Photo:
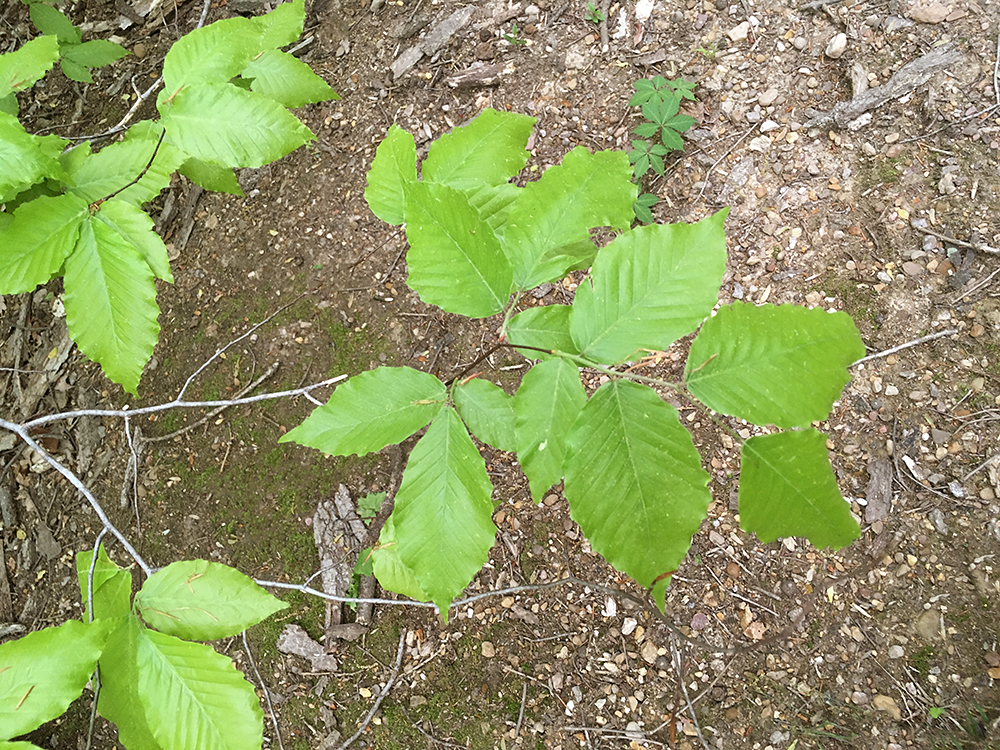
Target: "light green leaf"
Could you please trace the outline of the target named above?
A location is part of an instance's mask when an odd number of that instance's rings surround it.
[[[516,198],[523,189],[509,183],[504,183],[499,185],[480,185],[479,187],[463,191],[466,195],[470,204],[478,210],[481,219],[491,226],[498,235]]]
[[[129,615],[131,608],[131,595],[132,579],[130,571],[119,567],[109,559],[103,545],[101,545],[93,576],[94,608],[94,619],[116,619]],[[87,621],[87,578],[93,551],[79,552],[76,559],[78,580],[84,612],[83,619]]]
[[[238,196],[244,195],[232,168],[218,166],[195,158],[189,158],[178,168],[179,172],[206,190],[217,192],[222,192]]]
[[[59,61],[60,67],[65,75],[72,80],[83,83],[93,83],[94,80],[90,71],[88,68],[76,62],[69,57],[63,56]]]
[[[101,674],[101,689],[98,699],[98,711],[102,716],[116,724],[120,743],[131,750],[162,750],[161,745],[154,739],[149,726],[145,707],[141,704],[138,692],[139,670],[137,659],[138,642],[141,636],[141,626],[137,617],[129,614],[111,634],[99,663]]]
[[[46,722],[59,717],[82,692],[92,673],[110,632],[111,624],[105,620],[87,624],[71,619],[62,625],[33,632],[19,639],[0,645],[0,738],[9,739],[29,732]]]
[[[600,252],[594,264],[591,279],[578,287],[572,308],[570,329],[578,351],[584,356],[601,363],[614,364],[628,359],[640,349],[665,350],[677,339],[695,330],[710,313],[717,301],[720,282],[725,271],[726,248],[723,224],[729,209],[725,209],[695,224],[654,225],[637,228],[620,236]]]
[[[0,750],[42,750],[38,746],[26,741],[0,741]]]
[[[814,429],[751,437],[742,447],[739,486],[740,525],[744,530],[755,532],[762,543],[768,543],[780,537],[805,536],[815,547],[844,547],[860,536],[860,527],[840,492],[830,464],[824,434]]]
[[[400,559],[396,540],[393,515],[391,513],[382,528],[379,539],[378,547],[372,550],[373,568],[373,573],[381,586],[385,589],[418,601],[428,601],[429,597],[418,584],[413,571],[404,565]]]
[[[263,717],[255,691],[229,659],[206,645],[188,642],[152,630],[142,629],[137,640],[138,693],[149,727],[157,742],[166,750],[243,750],[262,747]]]
[[[773,424],[785,428],[806,426],[812,421],[825,419],[835,401],[850,378],[846,368],[866,352],[853,321],[846,313],[828,313],[821,309],[808,309],[792,305],[756,307],[745,303],[736,303],[722,308],[706,322],[692,344],[687,361],[685,380],[691,393],[712,409],[759,424]]]
[[[134,395],[144,366],[152,354],[159,332],[155,282],[153,273],[139,250],[112,226],[95,216],[82,224],[77,248],[65,261],[65,304],[69,334],[88,358],[99,363],[107,376]]]
[[[460,189],[474,188],[483,184],[500,185],[523,169],[529,155],[525,149],[535,118],[515,113],[500,112],[487,108],[470,123],[443,135],[433,142],[422,165],[422,179],[445,184]]]
[[[416,182],[416,151],[413,136],[393,123],[382,143],[376,148],[376,155],[367,175],[367,186],[364,194],[366,201],[374,214],[381,220],[393,225],[400,225],[404,222],[405,196],[406,189]]]
[[[700,457],[687,430],[681,425],[677,411],[648,387],[620,379],[603,384],[583,408],[570,433],[565,468],[565,493],[573,517],[596,550],[614,566],[634,578],[644,587],[652,586],[655,580],[676,570],[690,547],[691,539],[707,512],[712,497],[707,488],[709,476],[702,468]]]
[[[0,100],[14,92],[22,91],[30,87],[50,70],[59,58],[59,44],[56,36],[41,36],[24,43],[20,48],[13,52],[0,55]]]
[[[574,354],[579,354],[578,350],[570,334],[570,319],[571,308],[566,305],[546,305],[548,306],[529,308],[514,316],[508,323],[507,336],[510,344],[528,346]],[[546,359],[550,356],[534,350],[524,349],[519,352],[528,359]]]
[[[103,543],[99,548],[97,561],[94,566],[93,587],[95,593],[100,586],[123,570],[122,568],[109,559]],[[82,604],[86,611],[87,605],[87,578],[93,556],[92,550],[77,552],[76,557],[76,563],[78,582],[80,588]]]
[[[511,267],[491,227],[481,219],[477,210],[471,206],[463,193],[449,186],[425,181],[412,183],[405,190],[406,234],[410,244],[407,260],[409,270],[408,285],[418,293],[424,302],[436,305],[449,312],[472,317],[487,317],[501,311],[509,300],[512,289]]]
[[[59,178],[65,176],[57,156],[53,156],[46,140],[27,133],[17,118],[4,112],[0,112],[0,203],[14,196],[48,177]],[[61,139],[55,138],[61,143]]]
[[[161,96],[157,104],[170,141],[187,154],[208,162],[229,167],[258,167],[279,159],[315,137],[301,122],[279,104],[261,95],[245,91],[227,83],[189,85],[170,99]]]
[[[548,169],[539,180],[528,184],[511,207],[502,231],[503,247],[514,268],[514,279],[518,289],[528,289],[543,283],[561,278],[567,269],[557,259],[542,263],[545,255],[560,247],[575,244],[588,239],[590,228],[608,226],[625,231],[629,228],[633,216],[632,207],[639,189],[631,182],[632,170],[624,152],[608,151],[592,154],[583,147],[578,147],[564,157],[562,164]]]
[[[94,68],[108,65],[127,55],[128,51],[120,45],[105,39],[98,39],[63,48],[63,57],[70,60],[79,65],[89,68]]]
[[[184,161],[185,156],[170,143],[159,141],[163,130],[159,123],[145,121],[132,126],[122,141],[109,145],[92,155],[86,149],[78,147],[72,150],[73,158],[64,159],[72,191],[92,203],[115,194],[116,199],[140,205],[150,202],[165,188],[169,186],[172,175]]]
[[[0,256],[0,293],[14,294],[32,291],[40,284],[46,283],[61,268],[66,257],[73,249],[88,214],[87,203],[74,194],[55,197],[40,197],[19,206],[15,212],[13,221],[0,235],[0,247],[4,248]]]
[[[420,587],[435,602],[446,621],[451,600],[460,593],[486,561],[497,531],[492,521],[491,484],[483,461],[457,413],[450,407],[441,411],[411,452],[395,502],[394,517],[399,556],[403,565],[412,570]]]
[[[432,375],[409,368],[380,367],[351,378],[345,383],[338,386],[326,404],[318,408],[301,424],[280,438],[279,442],[296,442],[332,455],[361,455],[380,450],[388,445],[399,443],[428,424],[445,404],[447,390],[443,383]]]
[[[32,2],[29,11],[31,21],[42,34],[56,36],[59,42],[68,45],[78,45],[81,40],[81,31],[59,10],[43,2]]]
[[[518,458],[528,479],[532,496],[536,502],[540,502],[545,492],[563,477],[563,469],[566,452],[566,440],[570,430],[587,400],[577,367],[561,359],[553,359],[535,366],[524,377],[514,399],[514,408],[516,417],[515,436]]]
[[[472,433],[483,442],[505,451],[512,452],[516,451],[515,434],[515,417],[513,407],[513,399],[500,388],[488,381],[478,378],[474,378],[457,386],[454,391],[455,406]]]
[[[293,0],[289,2],[281,3],[272,12],[251,19],[261,33],[260,49],[273,49],[291,44],[297,40],[301,34],[303,29],[305,13],[304,8],[304,0]]]
[[[266,50],[250,62],[241,75],[246,79],[253,79],[250,89],[271,99],[288,108],[296,108],[308,104],[340,98],[332,88],[307,65],[290,54],[273,49]]]
[[[94,219],[103,223],[117,235],[138,249],[143,258],[156,277],[172,283],[173,279],[170,269],[167,249],[159,235],[154,232],[152,219],[138,207],[122,200],[114,199],[103,202]]]
[[[245,18],[235,17],[218,21],[185,34],[172,45],[165,58],[163,67],[164,87],[160,99],[172,97],[183,88],[199,84],[228,84],[229,80],[238,75],[261,49],[262,30],[259,25]]]
[[[161,632],[190,640],[210,641],[237,635],[274,613],[287,607],[285,603],[265,591],[246,575],[226,565],[202,560],[188,560],[173,563],[155,573],[146,580],[135,600],[139,612],[147,623]]]

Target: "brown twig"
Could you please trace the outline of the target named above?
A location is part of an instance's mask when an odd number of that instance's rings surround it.
[[[406,628],[402,628],[400,635],[395,665],[393,670],[383,689],[356,732],[343,743],[339,746],[338,750],[347,750],[363,733],[368,727],[374,715],[385,698],[388,694],[400,672],[404,650],[406,632]]]

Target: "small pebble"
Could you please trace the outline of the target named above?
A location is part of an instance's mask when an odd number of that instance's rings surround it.
[[[889,646],[888,653],[888,658],[895,660],[902,658],[905,654],[904,650],[901,646],[897,645]]]
[[[748,38],[750,26],[749,21],[744,21],[729,31],[727,35],[733,42],[744,41]]]
[[[839,33],[833,37],[827,45],[825,52],[827,57],[834,59],[838,59],[843,55],[847,48],[847,37],[845,33]]]
[[[758,103],[762,106],[771,106],[778,97],[780,93],[777,88],[770,88],[758,96]]]
[[[896,132],[885,135],[885,141],[888,145],[894,143],[899,140],[900,136],[899,132]]]
[[[860,706],[869,704],[869,697],[865,693],[858,691],[854,691],[851,695],[851,700],[854,704]]]
[[[802,51],[807,47],[808,43],[804,37],[799,36],[792,39],[792,44],[797,50]]]

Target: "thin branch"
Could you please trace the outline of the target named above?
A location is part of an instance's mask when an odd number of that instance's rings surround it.
[[[874,354],[868,355],[852,363],[849,367],[853,367],[866,362],[879,358],[931,341],[958,333],[957,329],[948,329],[922,337]]]
[[[755,124],[749,129],[726,150],[708,170],[705,175],[703,185],[693,202],[699,201],[703,196],[709,185],[709,178],[719,164],[744,140],[756,130],[763,121]]]
[[[69,136],[66,140],[79,141],[94,140],[111,136],[124,131],[129,123],[143,104],[149,97],[163,82],[162,74],[137,99],[132,106],[120,121],[114,126],[108,130],[97,134],[81,136]]]
[[[272,703],[269,691],[258,669],[252,654],[245,629],[241,634],[245,651],[249,662],[260,686],[263,693],[274,728],[275,736],[280,750],[284,750],[284,747],[276,715]]]
[[[112,523],[101,505],[92,493],[75,474],[52,456],[29,435],[29,426],[15,423],[0,418],[0,427],[15,433],[45,461],[62,475],[86,498],[106,529],[110,531],[122,544],[129,554],[141,568],[147,577],[153,573],[152,569],[139,554],[128,540]]]
[[[519,713],[514,736],[516,738],[520,735],[524,714],[527,690],[527,682],[522,682],[522,693]]]
[[[925,227],[913,227],[914,231],[923,234],[928,234],[941,240],[958,246],[967,248],[994,255],[1000,254],[1000,249],[992,247],[983,243],[974,243],[958,239],[935,231]]]
[[[346,750],[360,737],[370,724],[372,718],[389,692],[400,672],[404,650],[406,631],[404,627],[400,634],[396,660],[394,668],[382,691],[369,711],[358,730],[349,738],[339,746],[338,750]]]
[[[176,400],[166,403],[132,410],[98,409],[88,409],[65,412],[40,417],[18,425],[0,419],[0,427],[22,427],[29,429],[42,424],[85,416],[102,416],[122,418],[126,416],[138,416],[160,412],[175,408],[209,408],[233,406],[302,395],[316,389],[337,383],[347,378],[345,374],[303,387],[285,391],[272,392],[250,397],[211,401],[186,401]]]
[[[104,202],[111,199],[139,182],[146,174],[152,165],[158,153],[159,148],[164,140],[167,131],[163,129],[150,157],[147,163],[136,177],[131,181],[106,197],[95,202],[94,205],[99,205]]]
[[[962,483],[967,482],[970,478],[993,462],[1000,458],[1000,454],[994,454],[962,478]]]
[[[701,731],[695,710],[689,696],[682,668],[681,658],[677,648],[675,635],[671,633],[670,640],[671,650],[676,672],[676,676],[681,688],[698,737],[704,749],[705,750],[711,750],[710,749]]]

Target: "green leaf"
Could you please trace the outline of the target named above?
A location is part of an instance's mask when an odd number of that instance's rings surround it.
[[[814,429],[751,437],[742,447],[739,492],[740,525],[744,530],[755,532],[762,542],[767,543],[781,537],[799,536],[808,538],[815,547],[844,547],[860,536],[860,527],[840,492],[829,461],[825,435]]]
[[[16,118],[19,114],[19,108],[16,96],[13,92],[0,98],[0,112],[12,115]]]
[[[161,632],[190,640],[210,641],[237,635],[288,605],[265,591],[246,575],[228,566],[203,560],[188,560],[173,563],[155,573],[146,580],[134,601],[139,612],[147,623]]]
[[[262,747],[263,715],[253,688],[233,665],[230,658],[216,653],[210,646],[188,642],[151,630],[141,629],[137,641],[138,693],[152,734],[165,750],[244,750]]]
[[[673,117],[663,122],[664,128],[669,128],[679,132],[685,132],[698,122],[695,119],[685,114],[675,114]]]
[[[253,79],[250,89],[271,99],[288,108],[294,108],[339,97],[325,81],[313,72],[309,66],[288,53],[273,50],[266,50],[248,64],[242,73],[243,78]]]
[[[436,305],[449,312],[472,317],[487,317],[501,311],[509,300],[512,289],[512,270],[491,227],[485,222],[463,193],[449,186],[425,181],[412,183],[405,190],[406,234],[410,244],[407,260],[409,270],[408,285],[418,293],[424,302]]]
[[[279,159],[315,137],[298,119],[279,104],[264,96],[245,91],[226,83],[187,86],[170,100],[161,95],[158,107],[170,141],[188,154],[208,162],[229,167],[258,167]]]
[[[101,674],[101,689],[98,699],[98,710],[101,715],[117,725],[119,743],[132,750],[161,750],[161,746],[153,737],[147,719],[145,707],[141,704],[138,692],[139,670],[137,659],[138,642],[141,636],[141,626],[137,617],[129,614],[111,634],[99,663]]]
[[[479,212],[480,218],[488,224],[495,232],[499,232],[506,221],[510,209],[522,189],[510,183],[505,183],[498,185],[482,185],[477,188],[464,191],[470,204]]]
[[[144,121],[130,127],[123,141],[105,147],[95,154],[89,154],[88,150],[78,147],[72,150],[73,158],[64,160],[71,185],[71,190],[90,204],[116,193],[116,199],[141,205],[151,201],[170,184],[171,176],[185,160],[184,155],[168,142],[159,142],[163,130],[159,123]]]
[[[474,378],[455,387],[453,396],[457,410],[473,434],[483,442],[504,451],[513,452],[517,449],[514,438],[515,420],[512,398],[496,385],[483,379]]]
[[[179,173],[187,177],[204,189],[214,192],[221,192],[243,197],[244,194],[239,184],[232,168],[218,166],[195,158],[188,158],[178,169]]]
[[[746,303],[736,303],[723,307],[706,322],[691,345],[684,379],[692,394],[712,409],[759,424],[774,424],[783,428],[807,426],[812,421],[825,419],[850,377],[846,367],[865,354],[865,350],[853,321],[846,313],[828,313],[821,309],[808,309],[791,305],[757,307]]]
[[[187,33],[172,45],[165,58],[163,67],[164,89],[160,99],[169,98],[184,88],[199,84],[228,84],[229,80],[238,75],[261,49],[262,27],[246,18],[236,17],[218,21]]]
[[[450,407],[441,411],[411,452],[395,502],[394,517],[399,556],[403,565],[412,570],[420,588],[428,594],[446,620],[450,601],[460,593],[486,561],[497,531],[492,521],[491,484],[483,461],[457,413]]]
[[[18,207],[14,214],[14,220],[0,236],[0,247],[4,248],[0,256],[0,293],[13,294],[33,291],[39,284],[47,283],[62,266],[67,256],[73,249],[88,214],[87,203],[74,194],[55,197],[39,197]]]
[[[33,632],[19,639],[0,645],[0,738],[9,739],[29,732],[46,722],[59,717],[82,692],[92,673],[112,627],[106,620],[88,624],[71,619],[62,625]]]
[[[420,586],[413,571],[402,563],[399,556],[398,547],[395,532],[393,514],[389,515],[380,534],[378,547],[372,550],[373,568],[373,573],[383,588],[418,601],[429,601],[429,597]]]
[[[676,570],[690,547],[691,538],[705,517],[712,496],[706,487],[710,478],[701,466],[701,459],[687,430],[681,424],[677,410],[664,402],[651,388],[619,379],[602,385],[583,409],[569,434],[564,494],[569,502],[572,516],[592,544],[613,566],[633,577],[644,587],[652,586],[655,580]],[[658,604],[663,607],[662,592]]]
[[[643,224],[651,224],[653,221],[652,213],[649,207],[637,201],[633,208],[636,218]]]
[[[304,0],[292,0],[292,2],[281,3],[272,12],[251,19],[261,34],[260,49],[273,49],[291,44],[299,38],[303,30],[305,13],[304,8]]]
[[[695,330],[717,302],[719,285],[725,271],[726,253],[724,222],[729,209],[724,209],[698,223],[644,226],[621,235],[598,254],[590,279],[578,287],[572,308],[570,329],[578,352],[598,362],[613,364],[628,359],[640,349],[665,350],[677,339]]]
[[[367,186],[364,194],[366,201],[374,214],[381,220],[393,225],[400,225],[404,222],[405,196],[407,188],[416,182],[416,151],[413,136],[393,123],[382,143],[376,148],[376,155],[367,175]]]
[[[120,45],[108,40],[99,39],[63,48],[63,57],[79,65],[89,68],[94,68],[108,65],[127,55],[128,51]]]
[[[37,746],[27,741],[6,741],[0,740],[0,750],[43,750]]]
[[[514,316],[508,323],[507,336],[510,344],[529,346],[572,354],[578,354],[579,352],[570,334],[570,307],[566,305],[549,305],[547,306],[530,308]],[[549,355],[532,350],[524,349],[519,352],[528,359],[548,359]]]
[[[637,126],[633,131],[633,133],[641,138],[650,138],[656,135],[656,134],[659,129],[659,125],[657,123],[645,122]]]
[[[577,367],[561,359],[553,359],[535,366],[523,378],[514,400],[514,408],[516,417],[515,434],[518,458],[528,479],[532,496],[536,502],[540,502],[545,492],[562,478],[567,435],[587,400]]]
[[[93,83],[94,80],[89,69],[67,57],[63,56],[60,60],[60,67],[65,75],[72,80],[83,83]]]
[[[470,124],[454,129],[433,142],[422,165],[422,175],[424,180],[447,184],[457,189],[471,189],[483,184],[500,185],[521,171],[530,155],[525,149],[535,118],[515,113],[501,112],[486,108]]]
[[[76,250],[65,261],[65,304],[69,334],[88,358],[99,363],[107,376],[134,395],[144,366],[152,354],[159,333],[158,312],[154,274],[140,251],[110,223],[103,221],[99,213],[82,224]]]
[[[14,52],[0,55],[0,99],[8,97],[11,93],[21,91],[30,87],[50,70],[59,58],[59,44],[56,36],[41,36],[27,42]]]
[[[48,145],[50,141],[27,133],[15,116],[0,111],[0,202],[13,197],[35,184],[49,177],[60,178],[65,176],[58,158],[58,151],[53,155]],[[62,139],[55,138],[61,149]]]
[[[317,408],[304,422],[280,438],[279,442],[293,441],[332,455],[361,455],[380,450],[388,445],[399,443],[428,424],[445,404],[447,390],[443,383],[432,375],[409,368],[382,367],[350,378],[345,384],[339,385],[325,405]]]
[[[94,605],[94,619],[117,619],[128,615],[131,610],[131,590],[132,580],[130,571],[121,568],[111,561],[102,544],[100,548],[93,579]],[[87,577],[92,557],[92,551],[78,553],[76,558],[78,579],[84,612],[87,612]],[[85,622],[88,617],[84,614]]]
[[[663,145],[672,150],[683,150],[684,146],[683,140],[677,132],[665,126],[661,132],[661,138]]]
[[[104,224],[115,234],[136,248],[156,277],[172,283],[173,279],[170,269],[167,249],[159,235],[154,232],[152,219],[144,212],[133,204],[117,199],[102,202],[100,209],[94,218]]]
[[[81,31],[59,10],[43,2],[32,2],[29,11],[31,21],[42,34],[56,36],[59,42],[68,45],[75,45],[81,42]]]
[[[625,231],[630,226],[637,189],[631,182],[632,171],[625,153],[608,151],[591,154],[583,147],[578,147],[565,156],[562,163],[547,170],[540,179],[527,185],[512,206],[502,233],[503,247],[514,269],[514,280],[518,289],[526,289],[560,278],[567,269],[556,263],[541,263],[545,254],[555,248],[589,239],[589,228],[607,226]]]

